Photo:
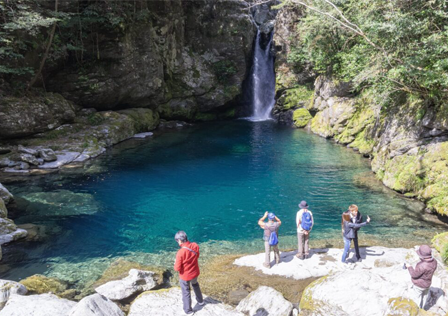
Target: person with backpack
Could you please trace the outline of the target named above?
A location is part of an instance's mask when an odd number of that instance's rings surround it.
[[[363,223],[362,222],[363,218],[361,214],[358,209],[357,205],[351,204],[353,205],[350,205],[347,211],[342,214],[346,214],[350,215],[351,222],[357,224]],[[353,228],[354,234],[353,242],[354,242],[355,249],[357,261],[361,261],[361,256],[359,250],[358,237],[357,233],[360,228]],[[344,233],[344,228],[343,224],[344,222],[342,218],[341,223],[342,229],[342,233]]]
[[[280,263],[280,256],[278,248],[278,230],[281,224],[280,219],[272,213],[265,212],[264,216],[258,220],[258,224],[264,231],[263,238],[265,246],[265,261],[263,264],[266,268],[270,268],[270,258],[271,246],[273,250],[276,264]],[[263,221],[268,217],[268,223]]]
[[[346,259],[349,253],[350,249],[351,242],[355,237],[355,229],[362,227],[370,223],[370,218],[371,217],[367,216],[367,221],[362,223],[353,223],[351,218],[351,214],[343,213],[342,217],[343,223],[343,231],[344,249],[342,257],[342,262],[346,264]]]
[[[174,267],[174,270],[179,272],[179,280],[181,288],[184,314],[193,316],[194,312],[191,306],[191,302],[190,283],[192,286],[196,297],[197,303],[201,306],[205,304],[199,284],[197,280],[200,273],[198,262],[199,254],[199,247],[196,243],[188,241],[187,234],[183,231],[178,231],[175,235],[175,239],[181,249],[178,250]]]
[[[302,260],[309,258],[309,235],[311,231],[314,224],[314,221],[312,213],[308,208],[308,205],[306,201],[301,201],[298,205],[300,209],[296,215],[296,219],[298,242],[298,252],[295,256]]]

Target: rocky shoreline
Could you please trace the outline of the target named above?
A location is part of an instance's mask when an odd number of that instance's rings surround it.
[[[249,291],[234,290],[230,291],[234,298],[231,306],[211,296],[205,297],[206,306],[197,305],[193,296],[193,305],[197,315],[304,315],[445,315],[448,311],[448,299],[445,294],[448,289],[448,271],[441,261],[439,253],[435,252],[438,268],[435,273],[425,309],[420,311],[412,300],[414,295],[409,291],[410,281],[409,273],[402,269],[403,262],[414,264],[419,261],[414,249],[375,247],[361,248],[362,261],[345,264],[339,262],[343,249],[329,248],[313,248],[309,260],[300,260],[295,257],[295,251],[281,253],[281,262],[268,269],[262,266],[264,253],[236,258],[233,262],[234,269],[244,269],[248,267],[259,272],[265,283]],[[25,315],[94,315],[98,316],[115,315],[161,315],[172,316],[182,314],[182,303],[179,287],[172,287],[163,272],[149,267],[129,268],[136,264],[121,262],[112,265],[95,284],[95,292],[75,301],[59,281],[41,276],[33,276],[18,283],[12,281],[2,280],[2,298],[0,316]],[[282,288],[269,281],[270,275],[274,275],[286,282],[308,280],[307,285],[298,301],[285,300]],[[206,273],[199,278],[205,283],[210,276]],[[225,287],[225,284],[215,283],[217,287]]]

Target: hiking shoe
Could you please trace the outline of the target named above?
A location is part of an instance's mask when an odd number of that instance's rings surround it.
[[[187,312],[183,311],[183,315],[194,315],[195,312],[193,311]]]
[[[204,306],[205,305],[205,301],[201,301],[203,302],[199,302],[197,303],[201,306]]]
[[[267,268],[270,268],[270,264],[264,263],[263,262],[263,266]]]
[[[297,253],[295,256],[300,259],[301,259],[302,255],[301,255]]]

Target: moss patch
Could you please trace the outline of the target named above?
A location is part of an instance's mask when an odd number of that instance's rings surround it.
[[[282,293],[285,298],[292,302],[299,302],[303,291],[307,285],[316,279],[297,280],[286,278],[283,276],[268,275],[249,267],[241,267],[233,264],[234,260],[241,256],[235,255],[220,256],[210,260],[201,270],[201,275],[199,279],[202,291],[214,298],[230,304],[229,293],[235,290],[246,289],[249,293],[255,290],[262,285],[269,286]]]
[[[298,86],[300,87],[286,90],[286,94],[283,105],[283,109],[286,110],[292,109],[300,107],[307,107],[310,102],[312,97],[314,93],[314,91],[309,89],[305,86]]]
[[[437,234],[431,241],[433,246],[441,255],[443,260],[444,260],[445,264],[448,264],[448,232],[444,232],[446,233]]]
[[[392,315],[404,315],[415,316],[419,315],[419,308],[415,302],[409,299],[401,297],[397,297],[399,298],[393,298],[389,299],[388,304],[388,311],[387,316]]]
[[[309,122],[312,118],[312,117],[308,110],[304,108],[302,108],[295,110],[293,113],[293,121],[295,126],[301,128],[305,127]]]
[[[55,278],[49,278],[45,276],[37,274],[20,281],[20,283],[24,285],[28,290],[30,294],[42,294],[51,292],[56,295],[58,295],[66,291],[67,287],[66,283]]]

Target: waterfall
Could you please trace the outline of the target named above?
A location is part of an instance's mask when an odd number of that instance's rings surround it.
[[[271,119],[270,114],[275,103],[275,84],[274,61],[274,56],[271,55],[270,51],[273,35],[271,32],[269,41],[265,48],[262,47],[261,34],[258,29],[255,45],[254,56],[251,79],[252,83],[252,116],[248,118],[253,121],[262,121]]]

